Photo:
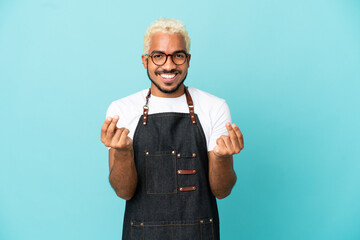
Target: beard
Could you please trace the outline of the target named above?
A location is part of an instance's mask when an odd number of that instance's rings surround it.
[[[169,94],[176,92],[184,82],[187,76],[187,72],[183,80],[179,83],[172,89],[168,90],[162,88],[150,77],[148,67],[147,69],[147,73],[148,77],[153,84],[158,88],[158,90],[162,92],[162,93]],[[173,70],[169,71],[162,71],[161,73],[172,73],[176,72],[176,70]],[[160,72],[156,72],[157,75],[160,74]]]

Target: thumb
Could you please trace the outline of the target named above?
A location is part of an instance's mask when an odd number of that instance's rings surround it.
[[[133,143],[133,140],[128,136],[127,135],[126,142],[126,143],[130,145],[131,144]]]

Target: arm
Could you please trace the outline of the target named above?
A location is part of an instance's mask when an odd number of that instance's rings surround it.
[[[209,159],[209,181],[212,192],[216,198],[221,199],[226,197],[230,194],[233,187],[236,181],[236,175],[233,168],[233,155],[238,153],[242,150],[244,146],[243,137],[238,127],[234,124],[227,123],[226,127],[229,134],[228,136],[223,135],[217,139],[216,144],[217,144],[214,148],[214,150],[208,153]]]
[[[110,170],[109,179],[111,185],[115,191],[118,196],[126,200],[130,200],[133,196],[135,192],[137,184],[137,174],[135,165],[134,160],[134,156],[133,151],[129,151],[123,152],[113,148],[109,149],[109,166]]]
[[[208,152],[209,158],[209,179],[210,185],[212,192],[216,198],[221,199],[226,197],[230,194],[233,187],[236,181],[236,175],[233,169],[233,160],[232,156],[221,158],[222,157],[217,157],[213,151]]]
[[[111,185],[115,191],[118,196],[126,200],[128,200],[132,198],[135,192],[137,184],[137,176],[136,167],[134,161],[134,157],[132,143],[133,145],[132,139],[128,136],[129,130],[125,128],[117,128],[116,124],[119,118],[117,115],[113,118],[107,118],[104,123],[101,130],[101,141],[108,147],[112,147],[109,151],[109,171],[110,169],[109,180]]]

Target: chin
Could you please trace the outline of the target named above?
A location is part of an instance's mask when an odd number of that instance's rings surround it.
[[[179,83],[171,83],[171,85],[167,85],[163,83],[159,84],[151,80],[156,87],[163,93],[167,94],[171,94],[175,92],[180,88],[183,83],[185,79]]]
[[[176,92],[179,88],[181,86],[174,85],[168,86],[170,85],[166,85],[164,86],[160,86],[159,90],[160,88],[160,92],[161,91],[164,93],[172,93]]]
[[[155,81],[153,80],[150,75],[148,70],[147,69],[147,74],[152,83],[162,92],[166,94],[170,94],[176,92],[181,86],[184,82],[187,76],[187,72],[184,78],[180,81],[175,81],[167,84],[162,81],[162,79],[159,79],[156,77],[153,78],[157,80]],[[177,77],[179,77],[178,75]]]

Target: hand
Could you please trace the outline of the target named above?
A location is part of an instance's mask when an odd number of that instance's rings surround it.
[[[228,136],[224,135],[220,136],[216,141],[217,145],[215,146],[213,150],[214,154],[218,157],[224,157],[231,156],[235,154],[238,154],[244,147],[243,135],[237,125],[235,124],[226,123],[226,127],[228,132]]]
[[[125,128],[117,128],[116,125],[119,119],[119,116],[115,115],[114,118],[109,117],[107,118],[102,126],[101,131],[101,142],[103,142],[105,146],[109,147],[114,148],[117,150],[120,150],[131,151],[133,147],[133,142],[132,140],[129,136],[128,138],[129,130]]]

